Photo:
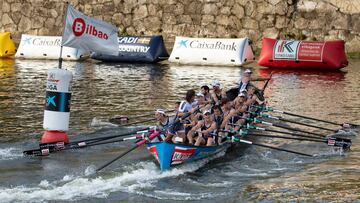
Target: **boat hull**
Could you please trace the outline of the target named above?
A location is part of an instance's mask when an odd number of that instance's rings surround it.
[[[146,145],[148,150],[155,158],[158,162],[161,170],[167,170],[174,166],[176,166],[185,163],[190,162],[208,157],[209,157],[227,149],[231,144],[229,143],[225,143],[221,145],[212,146],[206,147],[208,146],[198,146],[182,144],[177,144],[165,142],[156,142],[152,143],[147,143]]]

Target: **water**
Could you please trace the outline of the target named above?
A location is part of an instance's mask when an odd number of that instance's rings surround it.
[[[0,202],[149,202],[161,201],[168,202],[175,200],[201,202],[242,202],[255,201],[266,202],[271,201],[295,202],[299,201],[338,202],[359,202],[360,186],[360,150],[358,137],[352,137],[353,141],[352,151],[347,153],[336,150],[323,144],[258,138],[258,142],[317,155],[317,157],[309,158],[252,146],[245,149],[234,149],[214,159],[207,159],[162,172],[144,148],[138,149],[109,166],[100,173],[93,173],[96,168],[133,146],[133,142],[123,142],[86,148],[80,150],[55,153],[48,157],[36,158],[22,158],[22,150],[35,148],[42,133],[42,125],[45,89],[46,70],[57,66],[57,61],[0,60],[0,153]],[[187,90],[192,88],[198,90],[201,85],[210,84],[213,79],[219,79],[223,88],[230,88],[238,81],[241,69],[237,67],[215,67],[181,66],[162,64],[112,64],[88,62],[64,62],[64,67],[73,72],[74,76],[69,137],[73,140],[123,133],[133,128],[117,128],[107,123],[108,119],[116,115],[134,116],[148,113],[157,108],[173,109],[175,102],[181,100]],[[360,114],[359,73],[360,60],[351,60],[350,66],[339,72],[313,72],[275,71],[266,91],[270,105],[279,109],[341,123],[346,122],[360,123]],[[256,76],[268,76],[270,72],[254,65]],[[335,128],[334,126],[310,122],[324,127]],[[325,131],[304,128],[321,134]]]

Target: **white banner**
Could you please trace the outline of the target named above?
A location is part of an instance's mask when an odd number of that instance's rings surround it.
[[[67,9],[65,29],[63,35],[62,45],[81,49],[91,51],[107,54],[114,55],[118,55],[118,51],[119,47],[118,42],[118,37],[117,33],[118,29],[114,26],[105,22],[91,18],[76,10],[70,5],[68,5]]]
[[[251,47],[250,42],[248,38],[229,39],[219,38],[200,38],[178,37],[177,35],[169,60],[171,62],[183,64],[205,65],[238,66],[248,63],[254,60],[254,56]]]

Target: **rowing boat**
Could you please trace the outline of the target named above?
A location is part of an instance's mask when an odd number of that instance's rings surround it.
[[[222,144],[218,145],[210,146],[197,146],[185,144],[178,143],[162,142],[151,142],[146,144],[148,150],[155,158],[158,162],[162,171],[170,169],[171,167],[205,158],[213,156],[221,152],[225,151],[231,146],[231,142],[226,142]]]

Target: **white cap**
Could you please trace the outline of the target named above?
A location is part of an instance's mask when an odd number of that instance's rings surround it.
[[[249,69],[247,69],[243,72],[246,73],[252,74],[252,71]]]
[[[204,115],[208,113],[212,114],[211,113],[211,109],[208,109],[203,112]]]
[[[246,97],[246,94],[243,92],[242,92],[238,94],[238,97]]]
[[[160,113],[161,114],[166,115],[165,110],[161,109],[158,109],[154,112],[156,113]]]
[[[220,82],[218,80],[215,80],[212,82],[212,86],[214,87],[217,86],[215,87],[220,87]]]
[[[200,92],[199,92],[195,95],[199,97],[204,97],[204,94]]]

